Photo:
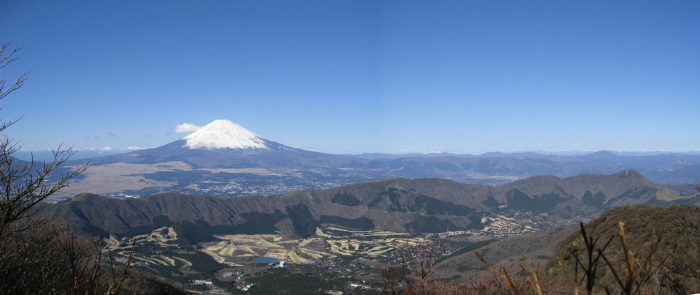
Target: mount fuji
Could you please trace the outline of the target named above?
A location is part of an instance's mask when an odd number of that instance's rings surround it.
[[[93,164],[98,165],[119,162],[139,164],[153,164],[165,162],[181,161],[195,168],[271,168],[278,169],[283,168],[296,170],[301,169],[338,167],[356,161],[368,162],[368,160],[347,156],[333,155],[308,151],[287,146],[264,138],[229,120],[216,120],[211,123],[188,135],[181,139],[156,148],[141,150],[125,154],[104,157],[93,159]]]
[[[187,143],[183,146],[192,149],[219,149],[223,148],[236,149],[269,149],[266,142],[267,140],[255,134],[239,125],[227,120],[216,120],[182,139]]]
[[[360,182],[383,177],[382,173],[357,171],[346,167],[367,165],[370,159],[313,152],[290,147],[264,138],[229,120],[217,120],[180,139],[156,148],[139,150],[127,153],[90,159],[93,166],[77,178],[71,186],[60,191],[57,197],[69,197],[86,192],[116,197],[143,196],[161,192],[175,192],[205,195],[216,194],[224,196],[256,195],[269,196],[285,193],[294,190],[328,188],[343,184]],[[87,160],[67,161],[62,170],[84,163]]]

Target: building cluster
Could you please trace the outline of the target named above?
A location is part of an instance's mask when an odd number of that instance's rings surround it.
[[[193,283],[193,285],[211,285],[214,283],[210,280],[194,280]]]

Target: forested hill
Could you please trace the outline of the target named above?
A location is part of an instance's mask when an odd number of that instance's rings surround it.
[[[101,235],[114,234],[129,235],[156,227],[175,224],[195,228],[206,227],[208,233],[271,233],[277,231],[289,236],[307,236],[315,234],[315,228],[322,224],[331,224],[358,229],[384,229],[402,232],[441,232],[446,230],[473,229],[482,227],[481,218],[489,214],[511,214],[519,211],[534,214],[546,213],[552,224],[592,217],[617,206],[638,203],[698,203],[698,197],[689,190],[650,183],[640,174],[632,170],[626,170],[612,175],[584,174],[562,179],[554,176],[536,176],[499,186],[467,184],[441,179],[386,179],[342,186],[331,189],[294,192],[268,198],[254,197],[223,198],[216,196],[201,196],[170,193],[158,194],[143,198],[112,199],[90,194],[82,194],[64,202],[48,206],[46,212],[68,218],[75,230]]]

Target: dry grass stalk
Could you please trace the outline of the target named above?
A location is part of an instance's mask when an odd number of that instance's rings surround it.
[[[565,246],[566,251],[575,259],[574,269],[574,273],[573,277],[570,277],[561,260],[558,262],[564,275],[566,283],[573,294],[578,295],[580,291],[580,287],[585,279],[585,294],[588,295],[592,294],[599,263],[601,256],[598,251],[605,251],[612,241],[614,237],[610,237],[603,247],[596,249],[596,246],[600,240],[600,237],[594,238],[587,233],[583,223],[580,223],[582,237],[584,242],[586,258],[582,259],[580,250]],[[579,269],[584,271],[579,279]]]
[[[624,229],[624,222],[619,221],[619,229],[616,233],[620,240],[624,256],[624,262],[622,269],[624,276],[618,273],[604,254],[602,250],[598,251],[600,255],[606,262],[623,294],[628,295],[660,294],[661,290],[657,289],[650,293],[649,288],[652,277],[656,275],[668,257],[666,255],[657,266],[652,267],[652,258],[661,241],[661,237],[656,235],[655,226],[652,231],[652,237],[656,237],[651,244],[647,256],[642,261],[638,257],[638,251],[630,249]],[[606,293],[611,294],[610,290],[606,287]]]

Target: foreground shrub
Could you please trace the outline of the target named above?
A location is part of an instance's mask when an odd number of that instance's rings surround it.
[[[119,290],[124,278],[124,273],[119,274],[112,272],[108,277],[104,271],[103,264],[108,263],[109,254],[102,249],[100,240],[72,236],[65,222],[59,222],[49,219],[35,219],[21,222],[30,224],[18,224],[23,230],[10,230],[0,242],[0,278],[0,294],[116,294]]]
[[[627,295],[664,294],[687,294],[700,292],[700,208],[693,206],[683,206],[657,207],[644,204],[616,208],[604,214],[587,225],[580,224],[581,230],[565,240],[544,268],[528,263],[525,259],[518,265],[510,268],[493,266],[479,256],[489,271],[473,275],[467,279],[441,281],[433,279],[434,266],[442,251],[441,243],[431,243],[415,247],[403,246],[403,259],[398,260],[395,268],[385,270],[380,285],[382,293],[387,294],[589,294],[623,294]]]

